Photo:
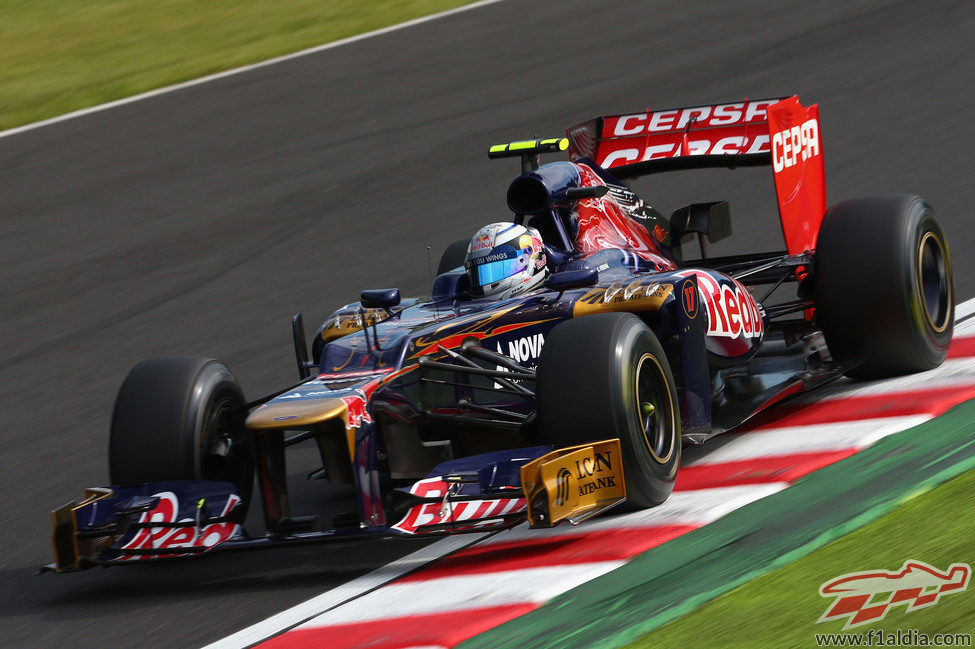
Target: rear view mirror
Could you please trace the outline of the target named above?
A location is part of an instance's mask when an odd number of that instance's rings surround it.
[[[400,304],[401,300],[400,292],[398,288],[393,288],[389,289],[381,289],[363,290],[359,298],[363,308],[376,308],[389,309]]]
[[[594,268],[585,268],[587,269],[571,270],[554,273],[546,280],[545,285],[552,290],[563,291],[578,288],[590,287],[596,284],[598,280],[598,271]]]

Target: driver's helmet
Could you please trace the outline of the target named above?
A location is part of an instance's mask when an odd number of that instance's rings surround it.
[[[474,235],[468,248],[464,265],[470,280],[471,292],[476,297],[491,297],[501,299],[512,297],[539,287],[549,274],[546,255],[540,234],[536,229],[508,222],[485,225]]]

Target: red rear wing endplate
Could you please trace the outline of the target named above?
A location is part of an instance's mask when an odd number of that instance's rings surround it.
[[[804,108],[795,96],[786,99],[775,98],[598,117],[567,129],[570,158],[589,157],[621,179],[666,171],[685,169],[766,165],[772,166],[782,227],[788,253],[795,254],[814,249],[819,228],[826,205],[823,158],[817,104]]]

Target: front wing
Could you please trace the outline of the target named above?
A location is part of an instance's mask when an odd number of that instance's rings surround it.
[[[259,537],[247,537],[242,524],[245,508],[232,483],[209,481],[178,481],[88,489],[83,500],[70,502],[52,512],[52,543],[55,561],[41,571],[68,572],[97,566],[124,565],[147,560],[198,557],[211,552],[303,544],[356,537],[432,535],[501,529],[528,521],[531,527],[550,527],[566,520],[573,525],[626,500],[618,438],[556,450],[546,446],[482,455],[443,463],[407,490],[394,490],[388,502],[397,523],[389,526],[365,526],[350,524],[336,529],[287,534],[269,533]]]

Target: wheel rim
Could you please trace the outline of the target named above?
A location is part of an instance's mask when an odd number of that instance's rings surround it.
[[[247,488],[242,482],[251,480],[250,459],[246,446],[239,405],[229,398],[222,398],[213,403],[207,417],[201,459],[201,474],[204,479],[232,482],[240,489]]]
[[[951,303],[951,299],[946,259],[941,241],[934,233],[929,231],[924,233],[919,246],[918,259],[918,281],[924,313],[929,326],[937,333],[943,332],[948,325]]]
[[[674,408],[663,370],[658,360],[651,354],[644,354],[638,362],[636,374],[636,393],[638,411],[637,415],[648,450],[655,461],[661,464],[668,462],[675,449],[675,438]]]

